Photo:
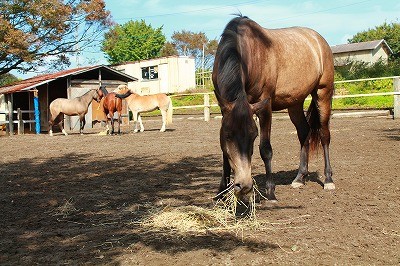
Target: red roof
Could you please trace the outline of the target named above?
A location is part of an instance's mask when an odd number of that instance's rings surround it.
[[[29,90],[38,86],[44,84],[48,83],[59,78],[79,74],[86,71],[99,68],[104,67],[118,74],[128,77],[133,81],[138,79],[129,76],[123,73],[104,65],[98,65],[96,66],[92,66],[82,67],[66,70],[51,74],[47,74],[41,75],[17,82],[11,85],[3,86],[5,87],[0,87],[0,94],[12,93],[24,90]]]

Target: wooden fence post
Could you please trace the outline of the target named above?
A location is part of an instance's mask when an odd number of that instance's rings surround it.
[[[396,95],[395,93],[394,98],[394,113],[393,118],[396,119],[400,118],[400,95],[398,94]],[[395,77],[393,80],[393,84],[394,92],[400,93],[400,79],[399,77]]]
[[[208,122],[209,120],[210,122],[210,95],[208,94],[204,94],[204,121]]]
[[[17,112],[18,128],[18,135],[24,134],[24,125],[22,117],[22,112],[20,108],[17,108]]]

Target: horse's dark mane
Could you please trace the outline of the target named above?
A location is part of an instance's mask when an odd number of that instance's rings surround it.
[[[239,41],[238,27],[246,17],[239,15],[239,16],[231,20],[227,25],[223,32],[219,46],[218,57],[219,55],[218,74],[218,93],[224,98],[230,102],[234,101],[240,98],[247,97],[244,88],[244,75],[242,65],[242,58]]]
[[[249,84],[249,80],[257,81],[258,79],[252,75],[262,75],[263,71],[260,68],[264,62],[257,62],[259,55],[255,57],[254,53],[265,52],[271,44],[271,40],[266,36],[262,28],[256,23],[247,17],[238,13],[237,17],[233,18],[227,25],[222,34],[217,53],[218,59],[218,76],[216,92],[229,102],[235,101],[238,99],[247,99],[248,89],[256,89],[260,87],[255,84]]]

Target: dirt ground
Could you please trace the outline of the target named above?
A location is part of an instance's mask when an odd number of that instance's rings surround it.
[[[209,122],[188,118],[177,119],[167,132],[159,133],[160,120],[143,121],[147,131],[136,134],[126,128],[121,136],[100,136],[93,130],[82,136],[76,133],[68,136],[28,135],[8,137],[0,137],[1,164],[0,173],[0,264],[5,265],[210,265],[260,265],[275,264],[324,265],[400,265],[400,184],[399,180],[400,122],[386,117],[362,118],[333,118],[331,124],[332,133],[331,158],[337,190],[325,192],[317,180],[323,173],[322,153],[310,162],[311,177],[304,188],[292,189],[289,184],[296,174],[299,157],[299,146],[294,127],[287,118],[274,117],[272,130],[273,169],[277,184],[276,193],[279,203],[260,202],[257,206],[258,219],[269,222],[270,226],[257,230],[217,233],[179,233],[173,230],[151,230],[140,225],[150,209],[157,207],[195,205],[210,209],[214,205],[212,198],[217,190],[221,173],[221,155],[219,145],[219,133],[220,120],[214,119]],[[253,161],[253,174],[257,180],[264,180],[264,167],[258,152],[257,139]]]

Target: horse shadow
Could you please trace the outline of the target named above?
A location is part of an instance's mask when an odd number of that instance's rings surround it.
[[[280,171],[272,174],[273,180],[276,186],[290,186],[296,175],[297,175],[298,171],[297,169],[293,169],[295,170],[284,171]],[[253,177],[259,191],[261,195],[261,197],[257,198],[258,202],[261,198],[266,197],[265,188],[266,190],[266,175],[264,174],[258,174]],[[305,183],[310,182],[316,183],[322,187],[323,189],[324,185],[322,181],[321,181],[319,177],[318,172],[310,172],[304,179]],[[283,207],[277,206],[273,206],[271,207],[275,209],[278,208],[301,208],[299,207],[295,207],[287,206]]]

